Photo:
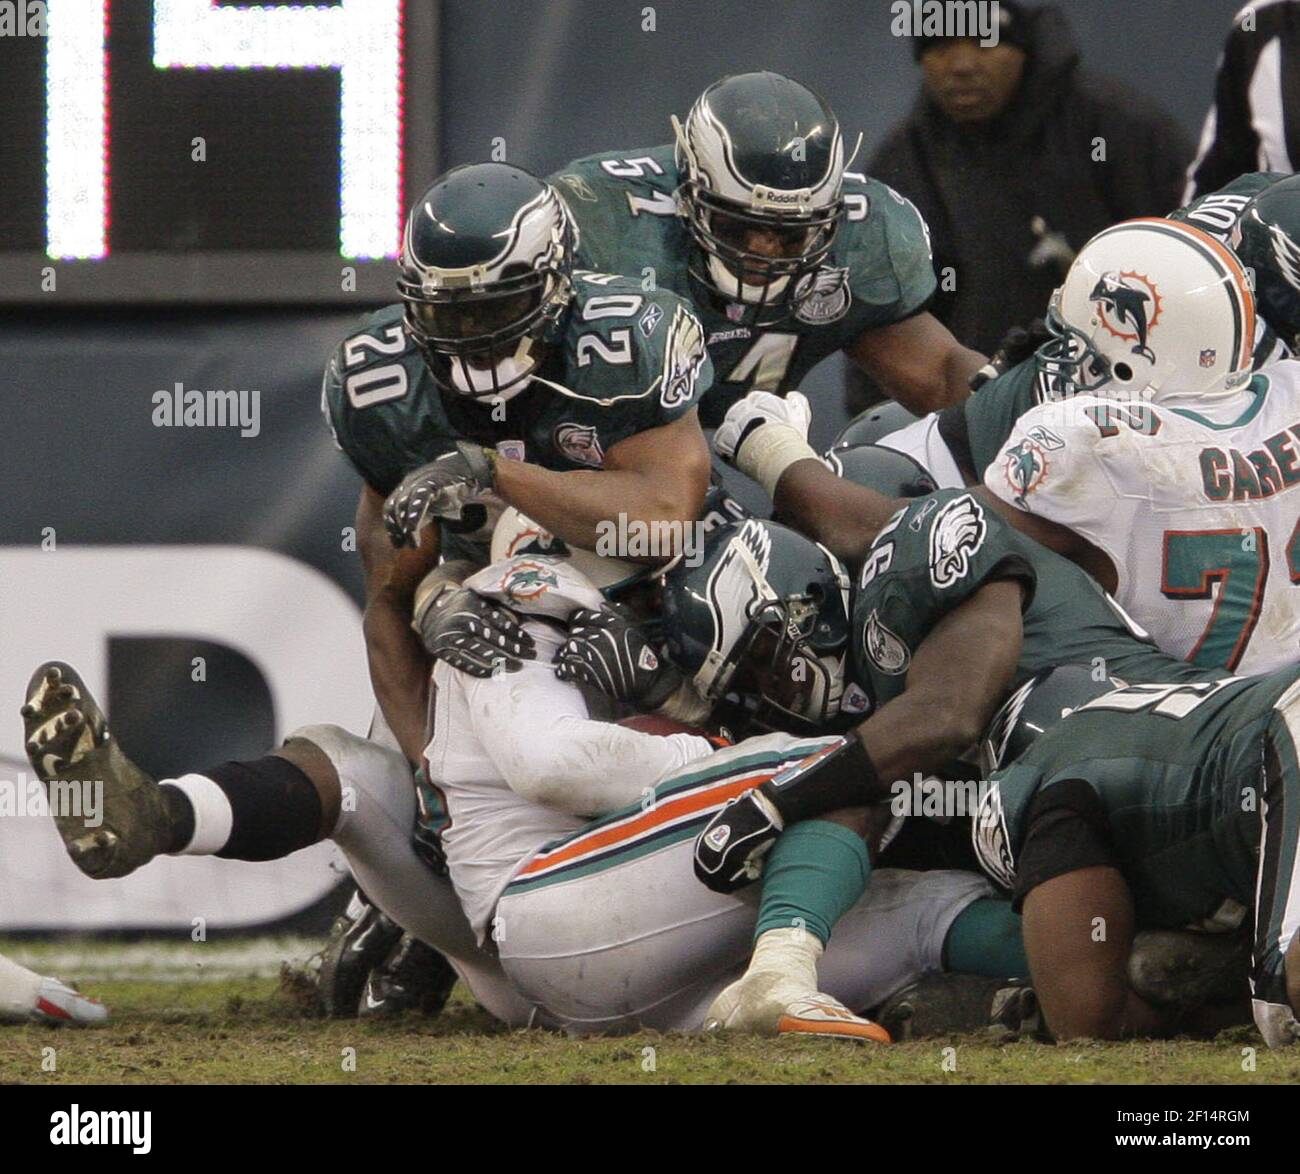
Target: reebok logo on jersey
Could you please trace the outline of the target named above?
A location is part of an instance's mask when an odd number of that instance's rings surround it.
[[[936,517],[930,533],[930,576],[932,584],[939,589],[947,588],[969,574],[973,555],[980,549],[987,535],[987,523],[982,509],[969,494],[964,494],[941,507]]]
[[[648,339],[652,335],[662,319],[665,311],[656,303],[651,302],[647,307],[638,322],[638,326],[643,336]]]

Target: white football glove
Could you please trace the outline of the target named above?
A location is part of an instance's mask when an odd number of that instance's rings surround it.
[[[790,465],[804,459],[817,459],[817,455],[807,441],[811,420],[811,410],[807,398],[799,392],[791,392],[784,397],[762,391],[754,391],[731,406],[714,436],[714,448],[723,459],[760,484],[771,497],[781,476]]]

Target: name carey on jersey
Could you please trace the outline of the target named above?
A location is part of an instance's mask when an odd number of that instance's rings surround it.
[[[1300,483],[1300,453],[1296,450],[1300,441],[1300,422],[1267,438],[1259,448],[1244,453],[1237,449],[1214,446],[1203,447],[1199,456],[1204,491],[1208,499],[1215,502],[1264,500]]]

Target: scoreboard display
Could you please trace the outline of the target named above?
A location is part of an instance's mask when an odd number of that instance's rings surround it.
[[[174,303],[348,303],[391,295],[405,209],[437,172],[437,0],[337,0],[315,4],[205,0],[20,0],[0,5],[0,70],[6,100],[0,106],[0,301],[11,303],[87,302]]]

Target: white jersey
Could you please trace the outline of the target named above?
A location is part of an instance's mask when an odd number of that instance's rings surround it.
[[[536,642],[537,656],[518,671],[480,680],[438,662],[433,678],[436,694],[433,736],[426,752],[430,781],[440,790],[449,821],[441,836],[452,882],[480,944],[486,935],[498,898],[515,874],[545,843],[581,828],[589,819],[641,801],[665,775],[713,752],[709,739],[689,734],[650,735],[608,722],[591,720],[583,694],[577,686],[555,679],[551,660],[563,637],[557,628],[531,619],[525,626]]]
[[[1118,575],[1116,600],[1164,651],[1205,667],[1218,667],[1245,675],[1269,672],[1300,661],[1300,362],[1288,361],[1268,366],[1241,395],[1239,415],[1219,423],[1187,407],[1084,396],[1038,406],[1021,417],[999,456],[985,471],[986,488],[1015,507],[1070,528],[1109,556]]]

